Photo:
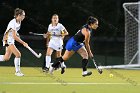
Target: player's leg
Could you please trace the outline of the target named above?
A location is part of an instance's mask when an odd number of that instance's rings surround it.
[[[58,68],[59,65],[63,62],[69,59],[75,52],[74,53],[73,48],[74,38],[70,38],[67,43],[65,49],[66,47],[66,50],[63,56],[59,58],[58,57],[56,61],[52,66],[52,68]],[[54,72],[53,71],[53,69],[50,69],[50,73]]]
[[[66,65],[64,64],[64,60],[63,63],[62,61],[60,65],[61,69],[61,73],[62,75],[65,71]],[[56,55],[58,59],[58,61],[61,56],[62,51],[56,51]]]
[[[53,50],[51,47],[48,47],[47,50],[45,60],[45,66],[44,71],[49,71],[50,64],[51,60],[51,57]]]
[[[59,58],[63,55],[61,55],[62,51],[56,51],[56,58],[60,59]],[[61,64],[61,68],[66,67],[63,61]]]
[[[0,62],[3,61],[8,61],[10,58],[12,53],[8,45],[6,48],[5,55],[0,55]]]
[[[62,56],[61,53],[62,53],[60,49],[59,52],[57,49],[56,54],[56,60],[60,60],[58,59]],[[62,66],[58,66],[58,68],[60,67]]]
[[[66,50],[63,56],[59,58],[56,59],[58,59],[57,62],[52,65],[53,67],[57,67],[58,65],[59,64],[69,59],[75,52],[74,51],[70,51]]]
[[[56,58],[58,58],[62,56],[62,54],[61,56],[62,51],[56,51]]]
[[[63,60],[65,61],[69,59],[69,58],[76,52],[71,50],[71,51],[66,50],[63,56],[62,57]]]
[[[88,53],[85,47],[83,46],[77,51],[78,55],[79,53],[83,59],[82,60],[82,65],[83,71],[82,75],[84,76],[88,76],[92,74],[92,72],[88,71],[90,72],[87,71],[88,57]]]
[[[53,65],[52,63],[52,68],[50,70],[51,75],[52,74],[54,69],[58,68],[59,65],[63,62],[69,59],[75,52],[74,51],[70,51],[66,50],[63,56],[59,58],[58,57],[56,61]],[[62,75],[64,72],[62,74],[62,70],[61,73]]]
[[[15,66],[15,71],[16,71],[15,75],[18,76],[24,76],[24,74],[22,74],[20,68],[21,54],[19,50],[18,50],[14,44],[10,44],[8,48],[10,49],[10,50],[15,56],[14,62]]]

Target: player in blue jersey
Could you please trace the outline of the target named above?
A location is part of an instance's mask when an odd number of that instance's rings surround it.
[[[50,72],[51,74],[54,70],[55,69],[61,64],[65,61],[67,60],[76,52],[83,58],[82,61],[82,67],[83,69],[82,76],[88,76],[92,74],[92,72],[91,71],[87,71],[88,58],[90,57],[91,59],[93,56],[93,55],[91,51],[89,43],[91,34],[91,32],[97,29],[98,27],[98,20],[95,18],[91,16],[90,16],[87,21],[87,22],[74,36],[69,39],[67,43],[65,49],[66,47],[66,50],[63,56],[59,58],[59,60],[55,63],[53,64],[51,70],[50,68]],[[62,75],[65,71],[65,68],[63,68],[61,72]]]

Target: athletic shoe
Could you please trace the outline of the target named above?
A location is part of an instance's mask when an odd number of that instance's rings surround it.
[[[49,68],[45,67],[43,68],[42,69],[43,72],[47,72],[48,74]]]
[[[61,74],[64,74],[65,70],[65,67],[62,67],[61,70]]]
[[[63,61],[61,64],[61,74],[64,74],[66,66]]]
[[[88,76],[89,76],[93,73],[90,71],[84,71],[82,74],[83,77]]]
[[[53,71],[56,69],[54,67],[50,66],[49,71],[50,74],[53,74]]]
[[[20,72],[16,72],[15,75],[18,76],[24,76],[24,74],[19,71]]]
[[[61,65],[61,74],[64,74],[66,67],[65,63],[62,67]]]

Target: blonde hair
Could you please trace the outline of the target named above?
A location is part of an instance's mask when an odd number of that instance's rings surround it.
[[[22,15],[24,11],[25,10],[19,9],[21,8],[16,8],[14,11],[14,17],[17,17],[18,15]]]

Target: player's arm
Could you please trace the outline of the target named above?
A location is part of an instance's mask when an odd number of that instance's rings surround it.
[[[82,32],[85,36],[85,40],[84,40],[87,51],[89,55],[89,57],[93,57],[93,55],[91,51],[89,43],[90,39],[90,32],[86,30],[88,29],[84,28],[83,27]]]
[[[62,32],[61,30],[61,33],[50,32],[46,34],[48,35],[55,36],[65,36],[69,34],[65,28]]]
[[[26,43],[22,40],[21,40],[19,36],[17,36],[17,32],[15,30],[11,29],[12,31],[13,37],[16,41],[20,43],[26,47],[29,45]]]
[[[62,31],[61,30],[61,35],[64,36],[69,35],[68,31],[65,29]]]
[[[46,33],[46,45],[47,47],[50,40],[50,37],[51,35],[49,31]]]
[[[65,27],[61,24],[61,35],[63,38],[67,35],[69,34]]]
[[[70,34],[68,32],[65,28],[63,31],[61,31],[62,38],[64,39],[65,36]]]

